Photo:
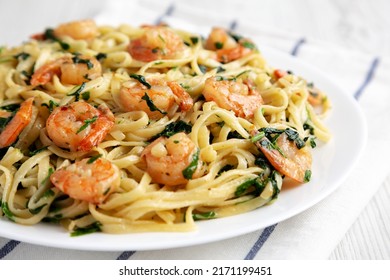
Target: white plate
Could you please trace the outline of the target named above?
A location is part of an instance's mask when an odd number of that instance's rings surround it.
[[[198,222],[198,231],[186,233],[144,233],[113,235],[101,233],[96,233],[72,238],[61,226],[46,224],[40,224],[32,226],[22,226],[9,221],[4,218],[0,220],[0,235],[9,238],[35,244],[63,248],[83,250],[109,251],[136,250],[147,250],[182,247],[221,240],[251,232],[272,225],[295,215],[316,204],[335,190],[347,176],[360,156],[365,146],[367,135],[366,123],[360,108],[353,98],[345,93],[321,72],[291,56],[271,49],[262,48],[262,52],[271,65],[279,68],[292,70],[297,74],[313,82],[327,93],[332,103],[332,111],[326,122],[333,135],[332,140],[325,145],[321,145],[313,150],[313,175],[309,183],[291,189],[283,189],[275,203],[250,212],[230,217]]]

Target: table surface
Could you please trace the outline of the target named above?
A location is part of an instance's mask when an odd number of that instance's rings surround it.
[[[290,30],[306,37],[338,45],[342,47],[373,54],[379,56],[390,56],[390,18],[388,14],[390,7],[390,0],[376,0],[374,5],[372,0],[323,0],[319,1],[299,0],[290,1],[286,0],[261,0],[261,9],[249,9],[255,0],[242,1],[226,0],[223,5],[239,6],[244,9],[247,5],[248,15],[248,21],[251,21],[285,30]],[[390,259],[390,177],[389,175],[379,190],[329,257],[329,259]],[[5,26],[0,26],[0,35],[16,42],[27,35],[23,33],[23,23],[19,23],[21,30],[18,34],[14,34]],[[206,6],[210,9],[217,9],[222,1],[196,0],[200,6]],[[7,19],[11,22],[15,22],[12,15],[6,13],[0,9],[0,16]],[[53,14],[47,20],[55,21],[57,15]],[[278,16],[268,12],[270,10],[278,10]],[[37,26],[42,25],[44,21],[35,23]],[[300,13],[299,17],[291,16]],[[13,0],[13,4],[21,0]],[[45,3],[49,0],[40,0]],[[181,0],[190,2],[192,0]]]

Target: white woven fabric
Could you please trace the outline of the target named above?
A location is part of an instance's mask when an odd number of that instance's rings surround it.
[[[0,259],[167,259],[327,259],[338,243],[376,192],[390,171],[387,160],[390,156],[390,131],[386,126],[390,121],[390,87],[388,81],[390,74],[390,58],[383,55],[367,54],[308,38],[304,38],[299,32],[293,33],[280,30],[274,27],[259,25],[254,16],[248,17],[247,13],[254,15],[247,9],[261,9],[261,2],[248,1],[254,6],[247,5],[241,6],[238,3],[247,1],[228,1],[231,5],[221,7],[221,12],[217,13],[212,9],[203,9],[192,1],[178,1],[174,2],[153,0],[143,1],[126,1],[118,0],[109,2],[103,11],[96,15],[96,20],[100,23],[117,24],[125,22],[135,25],[146,23],[154,23],[161,20],[173,26],[192,31],[207,34],[212,26],[234,27],[236,32],[254,38],[256,41],[288,53],[294,53],[298,58],[311,64],[322,70],[351,95],[356,95],[367,119],[368,127],[368,143],[363,155],[348,177],[336,191],[318,204],[296,216],[271,227],[241,236],[217,242],[196,246],[175,249],[137,252],[94,252],[48,248],[40,246],[14,242],[0,237]]]

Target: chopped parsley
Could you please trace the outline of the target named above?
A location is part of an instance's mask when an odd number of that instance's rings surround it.
[[[268,179],[271,183],[273,188],[273,194],[271,199],[276,199],[278,196],[280,192],[280,189],[276,180],[276,175],[280,175],[275,169],[268,178]]]
[[[263,175],[259,175],[259,176],[253,179],[250,179],[244,182],[237,187],[235,193],[235,197],[239,197],[245,194],[252,194],[256,196],[259,196],[263,191],[266,185],[270,179],[270,177],[269,177],[265,179],[264,180]]]
[[[34,209],[30,209],[29,207],[29,211],[30,213],[35,215],[41,212],[42,209],[46,206],[48,205],[46,203]]]
[[[193,155],[192,160],[188,166],[182,171],[183,176],[187,179],[191,179],[197,168],[198,166],[199,156],[200,150],[199,152],[199,148],[196,153]]]
[[[244,138],[241,134],[236,131],[230,131],[227,136],[227,139],[244,139]]]
[[[98,158],[102,157],[102,154],[99,154],[95,155],[89,158],[87,162],[87,164],[91,164],[97,160]]]
[[[52,40],[60,44],[60,45],[63,50],[67,50],[70,49],[70,45],[69,44],[62,41],[55,36],[54,31],[53,29],[49,28],[50,29],[46,29],[44,33],[44,38],[50,40]]]
[[[216,42],[215,44],[215,48],[218,50],[223,48],[223,43],[221,42]]]
[[[97,222],[94,223],[86,227],[82,228],[76,228],[71,234],[70,233],[71,237],[75,237],[83,235],[97,232],[101,232],[101,223]]]
[[[46,107],[47,107],[50,113],[54,110],[54,108],[59,106],[59,103],[56,102],[52,100],[49,100],[49,104],[44,103],[40,105]]]
[[[107,58],[107,54],[103,53],[99,53],[95,56],[97,60],[101,60]]]
[[[257,179],[251,179],[244,182],[238,186],[235,192],[235,196],[238,197],[243,195],[249,188],[253,186],[256,180]]]
[[[304,182],[309,182],[311,178],[312,173],[311,170],[306,170],[305,173],[304,178]]]
[[[207,71],[207,67],[203,65],[199,65],[199,68],[204,75]]]
[[[28,85],[29,83],[29,82],[32,76],[32,73],[29,73],[25,70],[23,70],[19,73],[23,76],[24,76],[23,80],[25,80]]]
[[[216,73],[220,73],[226,71],[226,69],[222,68],[224,67],[218,66],[217,69]]]
[[[248,49],[254,50],[256,49],[256,45],[251,42],[247,41],[245,41],[241,43],[242,46]]]
[[[41,185],[45,185],[48,181],[49,180],[51,175],[54,173],[54,169],[50,167],[48,170],[48,175],[42,180]]]
[[[199,41],[199,37],[190,37],[190,39],[193,45],[196,45]]]
[[[111,188],[110,187],[106,189],[103,193],[103,195],[106,195],[110,192]]]
[[[130,77],[135,79],[138,80],[138,81],[149,89],[151,88],[151,86],[146,80],[144,76],[136,74],[130,74]]]
[[[229,36],[230,36],[237,42],[239,42],[242,38],[243,40],[243,36],[240,35],[232,32],[228,32]]]
[[[252,71],[250,70],[246,70],[239,73],[239,74],[235,76],[236,79],[243,75],[248,73]]]
[[[92,62],[88,59],[84,59],[80,58],[78,54],[76,54],[73,58],[72,56],[72,61],[76,64],[86,64],[86,65],[88,69],[92,69],[94,66]]]
[[[51,189],[46,190],[43,194],[42,197],[43,198],[47,198],[51,197],[55,195],[55,192]]]
[[[22,60],[25,60],[30,57],[30,54],[25,52],[21,52],[21,53],[14,55],[15,60],[16,59],[20,59],[19,58]]]
[[[79,101],[81,92],[84,90],[86,84],[84,81],[80,86],[76,87],[75,91],[67,94],[67,96],[75,96],[75,101]]]
[[[274,148],[269,144],[275,144],[277,138],[283,133],[287,134],[286,135],[288,140],[293,141],[299,150],[305,146],[305,141],[299,137],[299,133],[295,130],[290,128],[283,129],[279,129],[268,127],[266,128],[261,128],[258,133],[251,138],[251,141],[254,142],[260,141],[260,144],[265,147]],[[264,137],[265,137],[270,141],[265,141]]]
[[[228,164],[224,166],[218,171],[217,177],[218,177],[223,173],[227,171],[231,170],[235,167],[232,165]]]
[[[310,137],[309,141],[311,148],[315,148],[317,144],[316,145],[315,137]]]
[[[77,130],[76,134],[77,134],[84,130],[91,124],[95,122],[98,118],[98,116],[94,116],[93,118],[84,120],[84,124]]]
[[[216,213],[213,211],[208,211],[210,212],[200,213],[194,213],[192,216],[195,221],[200,220],[205,220],[209,219],[216,218]]]
[[[180,86],[184,89],[187,90],[191,89],[191,87],[187,85],[185,85],[181,83],[180,82]]]
[[[303,129],[305,130],[309,130],[310,135],[314,135],[314,127],[308,123],[307,122],[303,124]]]
[[[262,157],[257,157],[255,160],[255,165],[256,165],[265,170],[266,169],[271,168],[271,165],[267,159]]]
[[[151,112],[152,111],[157,111],[161,113],[162,114],[166,114],[168,113],[161,110],[156,106],[155,105],[152,100],[146,92],[145,92],[143,97],[141,98],[144,100],[145,100]]]
[[[14,216],[12,212],[10,210],[7,202],[2,202],[1,206],[2,208],[2,210],[6,217],[12,221],[14,221]]]
[[[287,136],[290,141],[294,141],[298,149],[300,149],[304,147],[305,146],[305,142],[299,137],[299,133],[295,130],[288,128],[283,132],[287,135]]]
[[[48,146],[44,146],[44,147],[37,149],[33,151],[31,151],[29,152],[29,156],[31,157],[45,150],[47,150]]]
[[[167,137],[170,137],[175,134],[179,132],[183,132],[187,133],[187,134],[191,132],[192,128],[193,127],[189,124],[181,120],[178,120],[180,121],[170,123],[166,126],[165,126],[164,130],[153,137],[152,137],[151,141],[152,140],[156,139],[161,136]]]
[[[165,39],[159,34],[158,35],[159,39],[164,43],[166,43]]]
[[[42,219],[43,222],[52,223],[58,224],[63,217],[63,215],[61,214],[57,214],[52,217],[46,217]]]
[[[222,76],[215,76],[215,80],[217,81],[221,81],[228,80],[228,79]]]
[[[18,109],[20,108],[20,104],[8,104],[10,105],[1,106],[0,109],[3,110],[10,112],[14,112]]]
[[[85,91],[87,92],[83,92],[81,95],[81,98],[86,101],[89,100],[90,96],[90,92],[89,91]]]

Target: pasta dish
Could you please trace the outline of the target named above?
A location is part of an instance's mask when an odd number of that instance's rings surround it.
[[[330,103],[326,95],[312,83],[289,70],[274,68],[269,65],[256,45],[249,39],[222,28],[212,28],[207,37],[162,25],[134,27],[129,25],[111,26],[98,26],[90,19],[61,24],[33,36],[17,47],[0,47],[0,216],[19,224],[30,225],[46,222],[60,224],[74,236],[99,231],[110,233],[195,230],[198,220],[214,219],[247,212],[276,201],[284,183],[297,186],[309,181],[312,175],[312,150],[319,142],[326,143],[331,136],[323,121],[330,108]]]

